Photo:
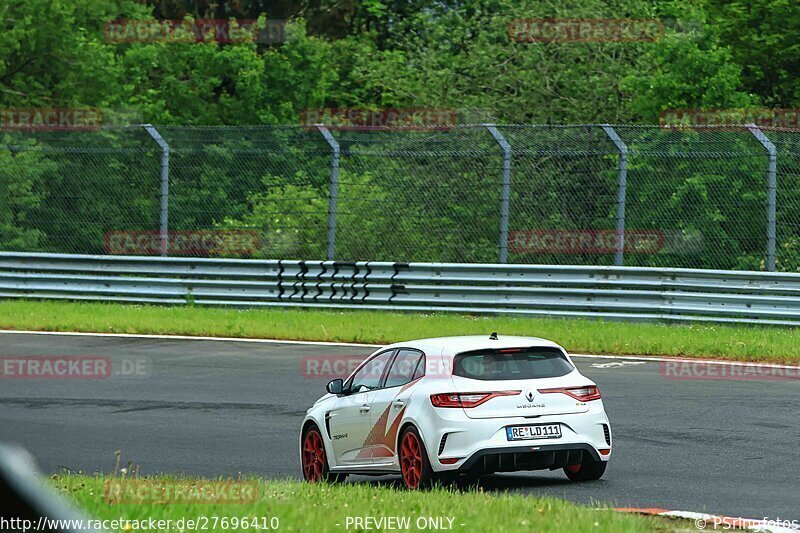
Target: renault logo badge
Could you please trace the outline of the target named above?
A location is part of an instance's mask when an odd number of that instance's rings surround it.
[[[532,402],[534,398],[534,394],[532,391],[528,391],[527,395],[526,396],[528,402]]]

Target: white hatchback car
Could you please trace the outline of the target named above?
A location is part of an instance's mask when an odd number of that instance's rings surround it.
[[[474,476],[496,472],[563,468],[567,477],[577,482],[601,478],[611,454],[611,430],[597,386],[579,372],[563,348],[548,340],[526,337],[503,337],[494,333],[489,336],[446,337],[403,342],[381,348],[366,359],[346,380],[336,379],[327,384],[327,393],[309,409],[302,423],[300,446],[303,474],[307,481],[339,481],[349,474],[370,475],[401,474],[406,487],[413,489],[430,485],[435,479],[458,474]]]

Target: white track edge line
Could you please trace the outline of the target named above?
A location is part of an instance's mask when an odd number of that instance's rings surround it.
[[[4,330],[0,329],[0,333],[17,334],[44,335],[71,336],[86,336],[132,338],[136,338],[160,340],[183,340],[206,341],[236,342],[282,344],[291,344],[333,346],[368,347],[379,347],[383,345],[340,342],[269,339],[234,337],[221,337],[178,335],[110,333],[84,332],[31,331],[25,330]]]
[[[726,366],[749,367],[756,366],[760,368],[791,369],[800,369],[800,366],[779,364],[775,363],[735,361],[676,357],[650,356],[624,355],[607,355],[585,354],[577,354],[569,353],[570,357],[591,358],[604,358],[634,361],[671,362],[699,363]]]
[[[322,341],[312,341],[273,339],[179,335],[143,334],[113,333],[85,332],[70,332],[23,330],[10,330],[0,329],[0,334],[18,334],[68,336],[86,336],[151,339],[158,340],[182,340],[205,341],[288,344],[328,346],[367,347],[377,348],[385,345],[375,344]],[[570,357],[628,360],[632,361],[675,362],[700,363],[727,366],[752,366],[756,365],[762,368],[791,369],[800,369],[800,366],[786,365],[771,363],[748,362],[706,359],[631,355],[609,355],[569,353]]]

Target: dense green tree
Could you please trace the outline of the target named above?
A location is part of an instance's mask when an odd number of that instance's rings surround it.
[[[315,129],[241,128],[234,132],[203,126],[300,123],[304,110],[320,108],[441,108],[459,110],[461,121],[512,123],[655,123],[664,110],[679,108],[721,109],[769,106],[796,107],[798,6],[784,0],[733,1],[711,0],[567,0],[557,3],[534,0],[382,0],[226,1],[150,0],[0,0],[0,108],[102,108],[106,123],[156,123],[171,145],[170,227],[176,229],[245,228],[263,233],[261,257],[322,257],[331,149]],[[485,129],[387,136],[334,132],[341,146],[339,236],[341,257],[351,259],[494,260],[498,247],[500,151]],[[104,232],[117,229],[154,230],[158,226],[160,159],[156,144],[139,128],[96,132],[2,133],[0,151],[0,243],[4,248],[102,252]],[[698,265],[759,268],[764,228],[751,217],[763,208],[764,151],[751,136],[720,137],[718,149],[702,137],[677,137],[658,129],[642,135],[630,130],[629,221],[640,229],[666,229],[689,240],[702,237],[710,248],[693,258]],[[613,228],[617,153],[599,128],[508,130],[515,150],[510,229],[562,228],[607,230]],[[211,36],[185,41],[124,42],[105,32],[110,21],[196,19],[288,19],[284,42],[219,42]],[[651,38],[604,42],[527,42],[512,21],[542,18],[659,21]],[[779,228],[781,250],[796,249],[796,228],[786,223]],[[781,173],[795,167],[793,140],[780,144]],[[632,258],[644,264],[674,264],[685,258],[661,256]],[[533,254],[516,260],[597,261],[598,257],[537,257]],[[792,180],[783,179],[781,199],[800,196]],[[705,144],[708,152],[702,165],[684,154]],[[793,217],[794,204],[783,202],[780,221]],[[780,267],[796,268],[793,251]],[[428,146],[431,153],[410,155]]]
[[[547,3],[536,0],[475,0],[471,2],[371,1],[270,2],[250,1],[213,3],[162,0],[144,6],[131,0],[28,0],[8,0],[1,5],[3,31],[0,35],[0,103],[3,107],[82,106],[134,111],[133,117],[145,122],[199,124],[296,123],[303,109],[317,107],[446,107],[472,111],[461,118],[480,121],[491,117],[504,122],[553,122],[656,121],[661,110],[678,107],[724,108],[758,105],[760,98],[789,107],[794,100],[791,75],[794,33],[790,22],[772,24],[771,50],[762,52],[739,29],[775,7],[789,18],[793,6],[764,0],[752,15],[730,6],[668,0],[629,0]],[[291,18],[284,43],[155,42],[115,42],[103,33],[108,21],[171,19],[185,17]],[[546,17],[600,19],[659,19],[665,21],[664,34],[650,42],[514,42],[508,28],[514,20]],[[773,70],[761,85],[753,83],[756,65]],[[789,46],[773,44],[783,35]],[[754,61],[773,56],[777,61]]]
[[[800,80],[798,76],[800,69],[800,3],[790,0],[708,0],[709,21],[720,36],[722,42],[730,47],[732,62],[742,69],[742,88],[759,96],[767,107],[788,108],[797,107],[800,96]]]

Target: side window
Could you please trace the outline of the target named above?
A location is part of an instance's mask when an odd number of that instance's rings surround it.
[[[365,390],[373,390],[378,388],[384,371],[395,350],[388,350],[375,356],[360,368],[353,377],[349,389],[354,392]]]
[[[400,349],[389,371],[385,385],[385,389],[404,385],[421,376],[425,369],[419,370],[424,356],[422,353],[416,350],[404,349]]]
[[[418,364],[413,376],[412,380],[415,380],[424,376],[426,368],[426,360],[424,354],[423,354]]]

